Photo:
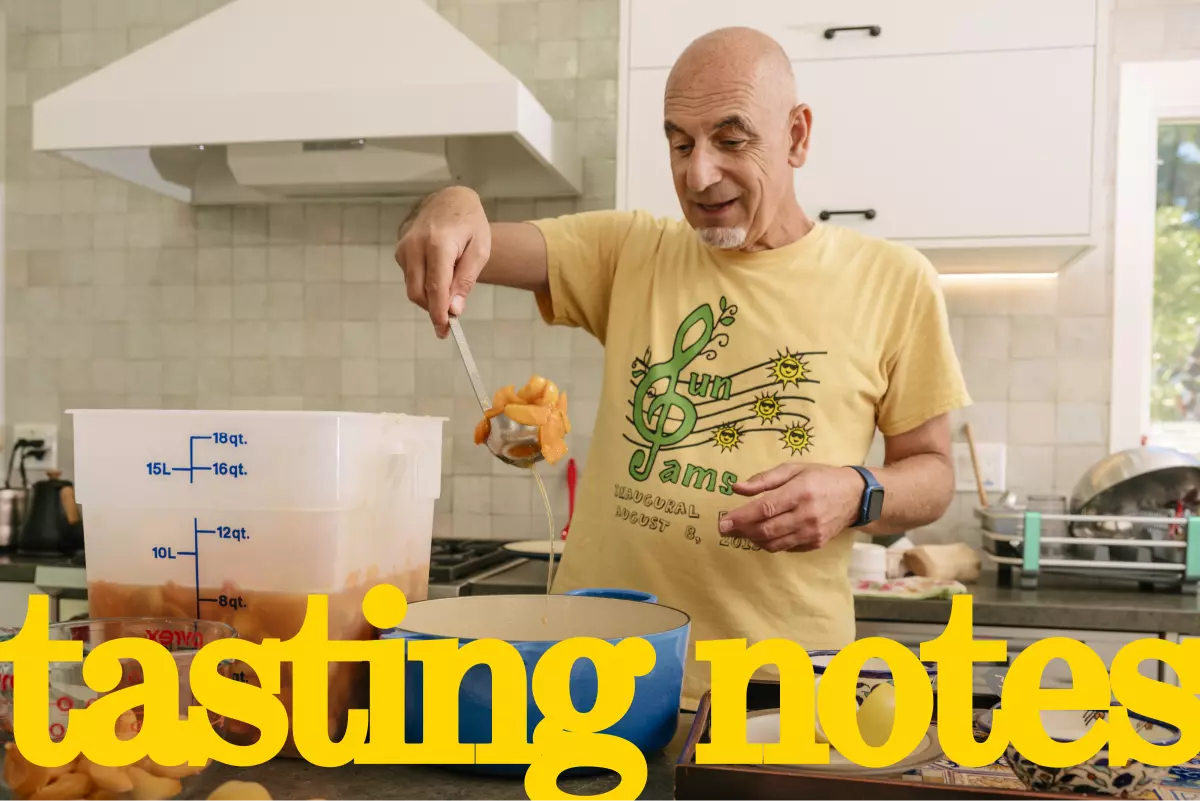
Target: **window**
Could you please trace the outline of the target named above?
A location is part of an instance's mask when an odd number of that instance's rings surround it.
[[[1155,212],[1155,235],[1151,373],[1148,440],[1200,453],[1200,121],[1163,121],[1158,128],[1157,193]]]
[[[1113,328],[1110,451],[1117,451],[1145,444],[1164,445],[1200,455],[1200,60],[1125,64],[1121,66],[1114,207],[1113,272]]]

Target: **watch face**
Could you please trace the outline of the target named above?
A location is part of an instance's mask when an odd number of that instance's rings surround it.
[[[878,520],[881,515],[884,498],[884,493],[882,489],[874,489],[869,493],[868,504],[868,519],[872,521]]]

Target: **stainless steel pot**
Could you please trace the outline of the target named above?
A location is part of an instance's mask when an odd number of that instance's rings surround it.
[[[1191,499],[1191,506],[1200,495],[1200,459],[1170,448],[1147,446],[1111,454],[1094,464],[1078,481],[1071,495],[1071,513],[1085,515],[1164,516],[1178,501]],[[1070,532],[1073,537],[1160,540],[1165,538],[1167,526],[1107,523],[1073,523]],[[1113,546],[1109,548],[1111,560],[1119,561],[1138,561],[1142,548]],[[1078,546],[1072,549],[1077,557],[1094,559],[1097,548]],[[1172,549],[1154,549],[1154,557],[1168,562],[1177,558]]]

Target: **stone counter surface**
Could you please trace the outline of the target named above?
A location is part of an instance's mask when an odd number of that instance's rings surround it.
[[[1000,585],[994,572],[985,572],[978,582],[966,586],[973,599],[975,626],[1075,629],[1200,635],[1200,597],[1174,592],[1144,592],[1129,584],[1053,575],[1044,576],[1038,591]],[[952,604],[947,600],[889,600],[858,597],[855,604],[858,620],[898,623],[946,624]],[[516,560],[513,567],[477,581],[473,587],[474,594],[544,593],[547,565],[543,559]],[[67,565],[67,557],[0,555],[0,582],[32,582],[38,565]]]
[[[973,622],[975,626],[1019,627],[1200,635],[1200,597],[1181,593],[1140,591],[1131,585],[1107,584],[1071,577],[1043,577],[1038,590],[1024,590],[1011,586],[1000,586],[994,574],[984,573],[979,582],[966,586],[973,599]],[[950,616],[951,600],[882,600],[871,598],[857,598],[855,603],[856,619],[900,623],[945,624]]]
[[[64,555],[41,555],[37,556],[9,553],[0,555],[0,582],[29,583],[34,581],[38,566],[65,566],[70,565],[69,558]]]
[[[1069,576],[1043,576],[1038,590],[1025,590],[1000,584],[996,572],[984,572],[978,581],[966,586],[973,598],[974,626],[986,626],[1071,629],[1200,635],[1200,597],[1174,592],[1143,592],[1130,583],[1104,582]],[[947,600],[877,599],[860,597],[855,600],[856,619],[895,623],[946,624],[952,603]],[[545,560],[531,559],[477,582],[473,587],[474,593],[495,594],[544,592],[547,566]]]

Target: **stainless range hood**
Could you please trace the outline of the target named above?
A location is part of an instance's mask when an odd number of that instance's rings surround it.
[[[228,4],[33,104],[33,146],[182,201],[199,205],[417,197],[452,182],[469,185],[488,198],[576,196],[581,188],[581,167],[568,132],[556,123],[522,83],[422,0],[233,0]]]

